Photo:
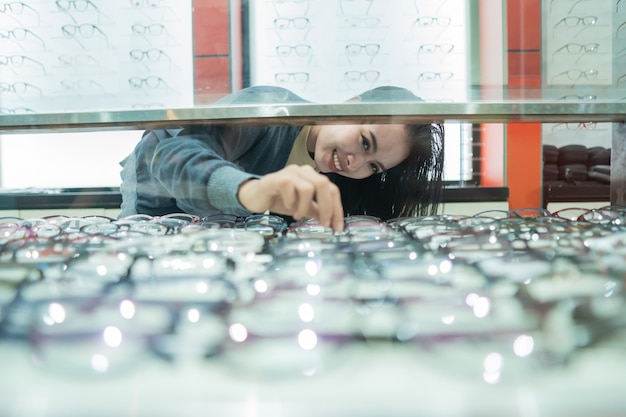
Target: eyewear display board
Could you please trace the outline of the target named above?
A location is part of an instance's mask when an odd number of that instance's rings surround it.
[[[192,0],[24,0],[0,3],[0,114],[55,113],[59,112],[159,108],[189,106],[193,104],[192,31]]]
[[[273,0],[251,3],[251,52],[250,61],[252,84],[281,85],[314,102],[344,101],[366,90],[383,85],[395,85],[409,89],[425,100],[441,102],[463,101],[467,99],[468,44],[468,25],[467,2],[460,0],[397,0],[392,3],[384,0]]]
[[[542,60],[543,64],[543,86],[542,90],[544,98],[564,102],[580,103],[580,113],[584,114],[586,105],[597,101],[626,99],[624,92],[626,85],[626,7],[623,0],[545,0],[542,4],[543,28]],[[547,123],[543,125],[543,142],[555,146],[562,146],[570,144],[592,144],[598,146],[611,147],[613,133],[611,124],[582,120],[575,123]]]

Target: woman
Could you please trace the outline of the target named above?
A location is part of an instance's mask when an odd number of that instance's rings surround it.
[[[442,188],[443,150],[444,133],[442,125],[403,125],[399,124],[337,125],[304,126],[264,126],[260,127],[211,125],[192,126],[146,132],[132,153],[122,161],[122,204],[120,217],[138,213],[158,215],[183,211],[203,217],[222,212],[241,216],[267,211],[296,218],[311,217],[318,219],[322,225],[341,231],[345,215],[366,214],[384,219],[433,213],[437,210]],[[284,103],[306,102],[301,98],[285,89],[275,87],[250,87],[223,99],[216,105]],[[419,101],[409,90],[394,87],[381,87],[365,92],[356,99],[368,102]]]

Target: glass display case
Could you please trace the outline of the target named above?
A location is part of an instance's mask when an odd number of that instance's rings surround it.
[[[37,178],[72,169],[71,158],[42,171],[34,156],[38,151],[67,153],[87,164],[130,132],[190,125],[288,126],[363,123],[444,123],[452,144],[446,160],[454,177],[446,191],[461,190],[483,202],[494,198],[489,189],[506,189],[507,209],[493,208],[466,215],[450,213],[382,220],[366,216],[346,216],[344,232],[336,233],[308,218],[291,223],[273,214],[203,218],[182,213],[124,218],[96,214],[6,215],[0,219],[0,414],[9,416],[38,415],[284,415],[505,416],[622,416],[626,405],[621,388],[626,384],[625,282],[626,260],[626,4],[625,0],[25,0],[0,3],[0,137],[0,143],[36,135],[86,133],[87,148],[36,145],[17,153],[5,146],[0,156]],[[38,204],[40,208],[118,207],[120,194],[114,185],[95,189],[1,190],[2,209]],[[304,101],[233,104],[222,100],[231,93],[259,84],[288,88]],[[422,101],[359,102],[351,99],[369,89],[391,85],[409,89]],[[592,165],[562,155],[580,147],[604,150]],[[599,208],[582,207],[581,188],[605,203]],[[567,209],[548,211],[549,200],[572,202]],[[86,180],[88,168],[72,175]],[[551,172],[557,182],[544,185]]]

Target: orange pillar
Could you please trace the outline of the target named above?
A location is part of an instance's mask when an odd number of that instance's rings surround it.
[[[508,123],[506,130],[506,161],[507,183],[509,190],[509,209],[516,209],[534,207],[541,207],[542,179],[542,157],[541,124],[533,123]]]
[[[506,98],[512,100],[539,99],[541,94],[541,0],[507,0],[507,42],[508,94]],[[542,193],[542,156],[541,123],[509,123],[506,128],[506,182],[509,189],[509,209],[515,209],[533,207],[541,207]]]

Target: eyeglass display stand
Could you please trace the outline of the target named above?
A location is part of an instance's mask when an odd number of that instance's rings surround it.
[[[542,124],[543,143],[559,147],[570,145],[603,146],[611,151],[611,168],[610,188],[603,183],[591,181],[566,181],[564,169],[560,170],[558,180],[553,182],[544,180],[544,207],[551,201],[609,201],[613,204],[625,205],[626,201],[624,194],[625,163],[624,156],[624,120],[611,124],[588,120],[587,105],[593,101],[612,100],[620,103],[626,94],[624,88],[620,88],[620,78],[623,74],[623,57],[619,56],[626,43],[626,36],[620,36],[619,29],[626,15],[614,1],[600,2],[551,0],[542,2],[542,94],[545,99],[579,103],[578,120],[573,123],[554,122]]]

